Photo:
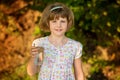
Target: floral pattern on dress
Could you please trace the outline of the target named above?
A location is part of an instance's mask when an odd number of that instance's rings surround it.
[[[74,59],[79,58],[81,57],[82,53],[82,44],[77,41],[73,40],[69,38],[68,39],[67,43],[62,46],[58,48],[54,46],[54,45],[49,42],[48,36],[40,38],[34,40],[32,44],[33,46],[34,44],[34,43],[38,46],[44,47],[44,55],[43,64],[41,66],[40,72],[38,78],[38,80],[75,80],[74,75],[74,73],[72,69],[73,65],[73,63]]]

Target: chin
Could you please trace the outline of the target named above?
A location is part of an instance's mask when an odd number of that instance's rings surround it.
[[[65,34],[61,33],[57,33],[54,35],[59,36],[63,36]]]

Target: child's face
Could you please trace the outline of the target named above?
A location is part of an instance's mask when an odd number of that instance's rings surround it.
[[[66,16],[65,18],[59,17],[58,19],[50,20],[49,24],[50,26],[50,30],[51,34],[58,35],[56,36],[60,36],[64,35],[67,30],[68,22]]]

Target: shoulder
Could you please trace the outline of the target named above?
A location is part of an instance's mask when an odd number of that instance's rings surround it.
[[[33,40],[33,42],[36,41],[43,41],[47,38],[45,37],[39,37],[41,38],[37,38]]]
[[[32,45],[32,46],[36,45],[35,46],[43,45],[41,44],[45,41],[46,37],[39,37],[41,38],[37,38],[33,40]]]
[[[84,47],[83,46],[81,42],[80,42],[69,38],[70,42],[70,44],[72,44],[74,46]]]

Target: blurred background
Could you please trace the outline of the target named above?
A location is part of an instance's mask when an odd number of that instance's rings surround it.
[[[71,38],[81,42],[82,43],[84,48],[83,50],[83,54],[82,58],[84,71],[86,79],[87,80],[120,80],[120,0],[0,0],[0,80],[33,80],[37,79],[37,74],[33,77],[28,76],[26,69],[27,63],[30,57],[30,49],[32,41],[36,38],[39,37],[48,35],[50,33],[46,33],[40,30],[39,25],[39,21],[43,10],[46,6],[47,5],[54,2],[61,2],[67,5],[74,12],[75,18],[75,24],[71,29],[70,31],[66,33],[67,36]]]

